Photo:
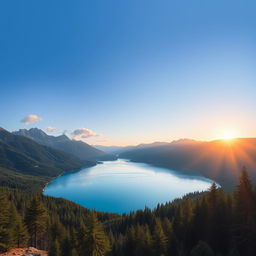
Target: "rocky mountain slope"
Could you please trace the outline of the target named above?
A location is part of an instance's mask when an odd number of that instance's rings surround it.
[[[79,158],[83,160],[110,160],[115,159],[115,156],[104,152],[103,151],[93,147],[86,143],[82,141],[80,141],[72,140],[65,135],[57,136],[52,136],[48,135],[43,131],[40,129],[36,128],[32,128],[28,130],[26,129],[21,129],[18,131],[13,132],[13,134],[26,137],[31,139],[42,145],[48,146],[74,155]]]

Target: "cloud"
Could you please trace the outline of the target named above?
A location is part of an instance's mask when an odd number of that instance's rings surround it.
[[[100,136],[100,135],[91,130],[87,128],[82,128],[78,129],[72,132],[72,138],[76,140],[90,138]]]
[[[21,122],[25,124],[26,125],[28,125],[34,123],[39,122],[43,119],[42,118],[36,115],[34,115],[30,114],[32,115],[28,115],[21,120]]]
[[[56,130],[57,128],[52,126],[48,126],[50,127],[46,127],[48,128],[46,129],[48,132],[52,132]]]

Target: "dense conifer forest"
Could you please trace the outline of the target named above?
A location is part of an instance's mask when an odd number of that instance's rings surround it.
[[[157,206],[154,210],[146,209],[121,215],[90,211],[70,201],[44,196],[39,193],[4,187],[0,188],[0,250],[5,251],[10,248],[31,246],[47,250],[50,256],[100,256],[104,255],[115,256],[156,256],[160,255],[195,256],[205,255],[232,256],[256,256],[256,192],[245,169],[243,169],[240,181],[233,193],[227,195],[213,183],[208,192],[191,194],[166,204]]]

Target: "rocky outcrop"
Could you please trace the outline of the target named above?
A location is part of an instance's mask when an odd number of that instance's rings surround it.
[[[39,250],[35,248],[31,247],[27,248],[19,248],[11,249],[8,251],[4,253],[0,254],[0,256],[48,256],[47,252],[42,250]]]

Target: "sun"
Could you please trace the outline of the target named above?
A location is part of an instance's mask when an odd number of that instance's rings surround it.
[[[228,133],[228,131],[224,133],[223,134],[220,139],[227,141],[233,140],[235,137],[234,133],[230,131]]]

